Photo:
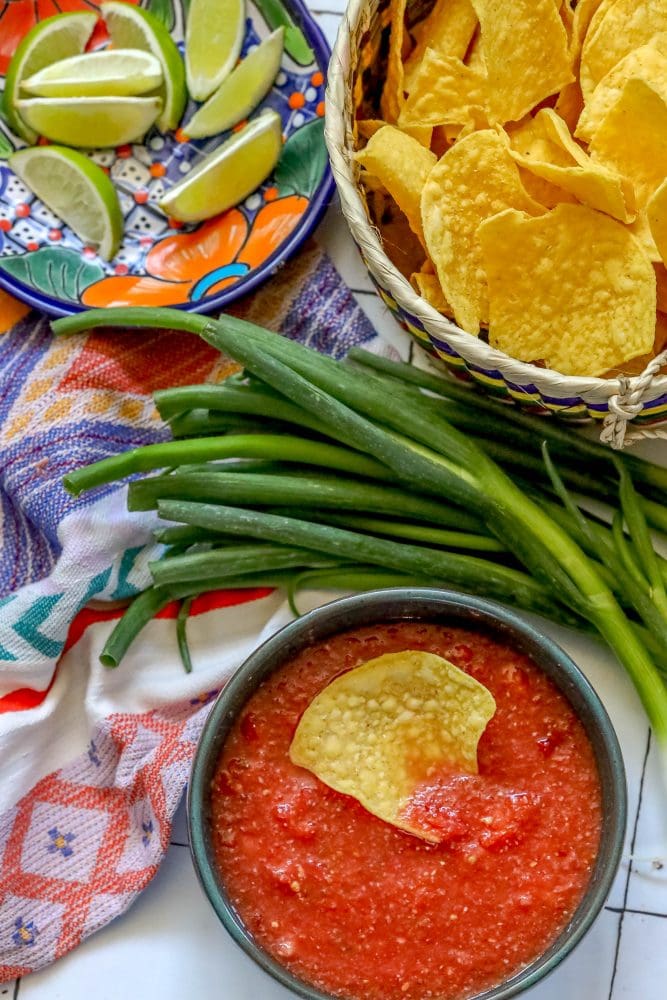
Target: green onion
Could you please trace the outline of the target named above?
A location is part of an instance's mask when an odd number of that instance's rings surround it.
[[[320,508],[356,509],[390,514],[395,513],[411,518],[445,524],[458,524],[459,518],[456,510],[431,498],[412,494],[399,488],[341,478],[333,479],[314,474],[306,479],[295,479],[287,475],[266,475],[250,473],[244,475],[217,473],[177,474],[147,478],[133,482],[129,487],[128,506],[131,511],[153,509],[159,500],[170,498],[200,500],[236,505],[248,504],[273,505],[288,503],[298,497],[299,505]]]
[[[202,592],[201,584],[188,583],[174,587],[153,587],[149,588],[136,597],[129,606],[110,634],[100,655],[100,663],[113,669],[119,665],[128,649],[142,629],[170,602],[184,599]],[[208,581],[206,590],[269,587],[287,586],[294,572],[277,571],[272,573],[260,573],[241,575],[231,575]]]
[[[174,545],[190,546],[197,543],[204,542],[215,542],[229,536],[222,534],[216,535],[204,529],[195,528],[187,525],[178,525],[165,528],[159,528],[154,531],[154,536],[157,541],[167,546]]]
[[[67,474],[63,479],[64,487],[72,494],[79,495],[86,490],[127,477],[132,474],[191,463],[213,461],[228,458],[257,458],[317,465],[323,463],[332,468],[380,479],[386,477],[386,470],[378,463],[364,455],[326,443],[288,436],[254,435],[174,441],[149,445],[105,459]]]
[[[341,561],[364,562],[407,573],[431,578],[433,585],[459,586],[463,590],[510,601],[523,608],[557,618],[576,627],[577,617],[559,607],[542,587],[523,572],[472,556],[450,553],[373,537],[326,525],[231,507],[187,501],[165,500],[158,503],[158,511],[163,518],[216,531],[220,530],[324,553]],[[156,570],[165,565],[165,561],[154,565]],[[160,569],[160,579],[164,579],[164,569]]]
[[[110,667],[116,667],[121,661],[135,637],[172,599],[171,595],[167,589],[153,587],[144,591],[134,599],[107,640],[100,656],[100,662],[104,665]]]
[[[297,507],[273,508],[267,512],[343,527],[349,527],[356,530],[411,541],[416,541],[449,549],[497,553],[505,553],[506,549],[500,541],[492,537],[471,532],[444,529],[427,524],[419,524],[395,519],[363,516],[355,513],[340,515],[329,512],[314,512],[310,509]],[[455,523],[461,525],[459,514]]]
[[[254,572],[262,572],[294,567],[312,566],[317,567],[337,565],[340,560],[331,560],[316,552],[280,545],[258,545],[248,544],[171,556],[148,563],[156,586],[177,583],[202,581],[219,578],[227,574],[237,575]]]
[[[213,414],[207,410],[193,410],[173,417],[170,422],[170,428],[173,438],[177,439],[204,436],[218,436],[232,432],[236,434],[259,434],[269,432],[275,434],[293,433],[293,426],[273,420],[270,425],[265,421],[258,419],[253,420],[233,414]]]
[[[319,432],[322,426],[318,420],[274,392],[263,388],[224,383],[219,385],[208,384],[185,386],[159,391],[154,394],[154,400],[160,416],[165,420],[171,420],[175,417],[191,411],[215,411],[216,415],[255,416],[300,425]]]
[[[192,662],[189,647],[187,640],[187,622],[194,596],[182,600],[176,622],[176,626],[177,644],[185,672],[192,673]]]

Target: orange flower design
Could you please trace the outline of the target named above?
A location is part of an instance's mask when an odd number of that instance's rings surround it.
[[[28,31],[37,23],[47,18],[61,13],[85,10],[99,11],[99,2],[95,0],[4,0],[0,0],[0,75],[6,74],[11,58],[19,43]],[[101,40],[96,32],[96,41]],[[138,0],[129,0],[135,4]]]
[[[107,276],[86,288],[81,297],[84,305],[94,307],[145,305],[164,306],[198,302],[239,281],[269,258],[295,228],[309,204],[309,200],[301,195],[291,194],[265,203],[257,214],[250,229],[243,212],[235,208],[206,222],[193,232],[169,236],[155,244],[147,254],[145,264],[146,275]]]

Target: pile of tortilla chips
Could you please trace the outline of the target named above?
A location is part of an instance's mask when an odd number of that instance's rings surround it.
[[[358,113],[359,162],[371,214],[383,237],[385,249],[423,298],[471,335],[487,335],[490,344],[517,359],[572,375],[638,374],[667,342],[667,0],[437,0],[428,16],[410,29],[406,25],[406,0],[391,0],[389,49],[378,118]]]

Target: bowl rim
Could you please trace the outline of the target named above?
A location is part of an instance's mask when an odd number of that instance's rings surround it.
[[[250,272],[247,279],[243,279],[214,295],[197,302],[175,303],[168,307],[180,311],[205,314],[228,306],[237,299],[254,291],[270,277],[278,267],[292,257],[296,251],[313,233],[319,224],[335,192],[335,184],[330,164],[328,160],[318,186],[297,226],[261,265]],[[42,293],[0,269],[0,289],[6,291],[33,308],[37,308],[52,317],[65,317],[86,311],[87,307],[78,303],[69,303]],[[302,28],[313,50],[315,64],[325,73],[331,53],[329,44],[321,28],[302,0],[280,0]]]
[[[565,375],[554,369],[539,368],[514,358],[467,333],[421,298],[384,252],[378,231],[372,226],[358,188],[355,167],[350,155],[353,148],[346,83],[352,67],[357,47],[351,44],[352,33],[365,21],[369,24],[379,0],[350,0],[340,25],[330,60],[325,99],[325,140],[343,214],[371,272],[381,275],[399,306],[415,316],[424,327],[429,338],[452,347],[464,361],[483,370],[497,369],[507,381],[521,385],[532,384],[545,396],[580,395],[588,402],[603,403],[623,392],[627,383],[636,383],[643,375],[614,377],[608,379],[592,376]],[[658,374],[652,378],[650,385],[642,397],[644,403],[649,403],[667,394],[667,374]]]
[[[627,824],[627,789],[624,762],[615,730],[598,694],[571,657],[554,641],[513,610],[489,600],[438,588],[388,588],[336,599],[283,626],[252,652],[221,690],[204,725],[194,757],[187,793],[187,817],[191,857],[199,883],[228,934],[256,964],[293,993],[308,1000],[337,1000],[334,996],[298,978],[266,952],[246,929],[228,897],[209,850],[208,827],[208,791],[210,779],[231,724],[263,679],[309,644],[351,628],[357,628],[379,621],[416,618],[448,620],[464,627],[482,627],[527,653],[544,672],[557,675],[562,683],[555,682],[584,723],[590,740],[596,732],[594,748],[601,781],[604,812],[600,847],[588,887],[570,921],[544,953],[505,982],[476,995],[469,1000],[507,1000],[528,989],[554,970],[584,937],[604,905],[620,863]]]

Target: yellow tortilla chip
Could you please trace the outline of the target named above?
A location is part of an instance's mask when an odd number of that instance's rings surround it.
[[[437,162],[436,156],[417,141],[393,126],[387,125],[377,131],[370,139],[365,149],[357,153],[355,158],[359,164],[380,181],[406,216],[413,231],[423,240],[421,217],[421,194],[431,169]]]
[[[477,30],[464,61],[469,68],[476,70],[482,74],[486,75],[486,66],[481,36],[481,32]]]
[[[453,316],[453,312],[443,293],[438,279],[436,274],[421,272],[414,272],[410,277],[410,281],[417,292],[426,302],[438,311],[449,316]]]
[[[511,154],[519,166],[552,185],[568,193],[582,203],[607,214],[623,222],[631,222],[636,218],[633,189],[618,173],[593,161],[573,140],[564,121],[551,109],[542,109],[532,122],[533,147],[525,153],[512,148]],[[510,143],[516,142],[516,136],[510,136]],[[524,137],[520,132],[519,139]]]
[[[521,181],[531,198],[547,208],[552,208],[556,205],[565,202],[575,203],[576,199],[572,195],[532,172],[521,167],[520,160],[525,159],[534,162],[548,162],[566,167],[572,166],[572,159],[569,153],[565,152],[560,145],[552,142],[547,136],[542,119],[538,116],[525,119],[518,125],[508,126],[507,133],[509,137],[512,154],[520,168]]]
[[[301,717],[288,753],[293,764],[308,769],[332,789],[353,797],[375,816],[399,828],[435,843],[438,835],[409,823],[402,815],[417,787],[425,781],[455,772],[477,774],[477,745],[496,708],[494,697],[482,684],[435,653],[407,650],[378,657],[337,677],[314,698]]]
[[[667,5],[661,0],[616,0],[605,8],[601,6],[597,13],[603,15],[600,19],[596,17],[583,45],[581,57],[580,79],[585,101],[590,99],[596,86],[611,69],[630,52],[648,43],[655,34],[667,31]]]
[[[583,97],[580,86],[578,81],[574,81],[561,90],[553,110],[565,121],[571,133],[574,133],[584,106]]]
[[[578,22],[582,40],[589,36],[593,36],[597,31],[603,19],[610,7],[615,4],[618,0],[579,0],[576,7],[581,8],[578,14],[575,10],[575,18]]]
[[[653,266],[656,279],[657,307],[659,311],[667,313],[667,269],[662,262],[654,262]]]
[[[603,377],[615,377],[619,375],[634,376],[641,374],[655,357],[667,348],[667,316],[659,311],[656,317],[656,327],[653,347],[647,354],[641,355],[625,363],[618,368],[612,369],[605,373]]]
[[[497,0],[471,0],[479,19],[490,93],[490,109],[493,116],[501,122],[520,120],[542,100],[561,91],[564,86],[574,80],[566,31],[553,0],[514,0],[510,3],[502,3]]]
[[[651,233],[657,249],[663,262],[667,259],[667,178],[654,193],[647,204],[647,215]]]
[[[588,155],[574,139],[563,119],[558,115],[554,109],[544,108],[539,111],[535,117],[536,126],[550,143],[554,144],[571,162],[584,166],[588,164]]]
[[[601,4],[601,0],[578,0],[574,11],[572,27],[571,49],[577,58],[580,53],[582,46],[592,20]]]
[[[531,172],[523,169],[519,165],[519,172],[522,184],[529,196],[544,207],[550,209],[561,203],[576,203],[577,199],[572,195]]]
[[[587,142],[592,139],[601,122],[621,96],[626,81],[630,79],[642,79],[650,86],[667,102],[667,34],[656,35],[648,44],[631,52],[616,65],[600,80],[583,110],[578,122],[576,132],[577,137]]]
[[[356,123],[359,135],[368,141],[380,128],[384,127],[387,123],[380,119],[358,119]]]
[[[430,148],[433,134],[433,127],[426,124],[416,124],[404,126],[399,125],[402,131],[416,140],[423,146],[428,149]]]
[[[430,257],[435,265],[443,293],[452,307],[457,323],[466,332],[477,335],[481,324],[488,320],[488,294],[477,233],[481,222],[505,208],[516,208],[532,214],[541,214],[544,208],[529,197],[521,183],[518,168],[510,155],[506,140],[493,130],[476,131],[458,142],[446,152],[429,174],[422,192],[421,210],[425,242]]]
[[[570,166],[575,162],[570,151],[563,148],[562,141],[556,141],[552,138],[552,134],[558,138],[558,133],[554,130],[550,131],[544,115],[540,112],[534,117],[528,117],[517,125],[508,125],[506,131],[509,137],[511,149],[522,156],[535,160],[550,162],[564,167]]]
[[[559,14],[567,35],[569,49],[572,53],[573,37],[574,15],[573,9],[570,5],[569,0],[563,0],[557,6]]]
[[[662,260],[651,231],[646,209],[644,208],[639,210],[635,221],[628,227],[633,234],[640,242],[651,260],[656,263]]]
[[[456,124],[465,125],[470,119],[469,107],[474,106],[484,106],[487,102],[487,77],[468,67],[459,59],[452,57],[441,57],[435,50],[428,48],[410,84],[409,93],[399,118],[399,127],[423,124],[431,126]]]
[[[537,219],[511,209],[486,220],[480,227],[481,256],[488,280],[490,304],[489,340],[491,345],[524,362],[540,361],[564,374],[597,376],[651,350],[655,331],[656,287],[652,264],[641,246],[624,225],[585,206],[563,204]]]
[[[378,192],[388,196],[386,189],[379,179],[367,171],[362,171],[360,175],[359,180],[367,192]]]
[[[589,148],[593,159],[630,180],[634,186],[638,209],[643,209],[667,175],[667,105],[660,95],[643,80],[630,79],[625,84],[620,96],[598,127]]]
[[[477,17],[469,0],[437,0],[430,14],[413,29],[413,34],[416,44],[405,63],[405,78],[408,91],[412,82],[412,77],[418,68],[427,48],[431,48],[439,55],[443,57],[449,56],[460,59],[464,58],[477,27]]]
[[[391,0],[389,11],[390,25],[391,23],[389,49],[385,82],[380,103],[382,115],[385,121],[390,124],[396,124],[404,99],[404,92],[403,48],[405,36],[405,12],[407,0]]]

